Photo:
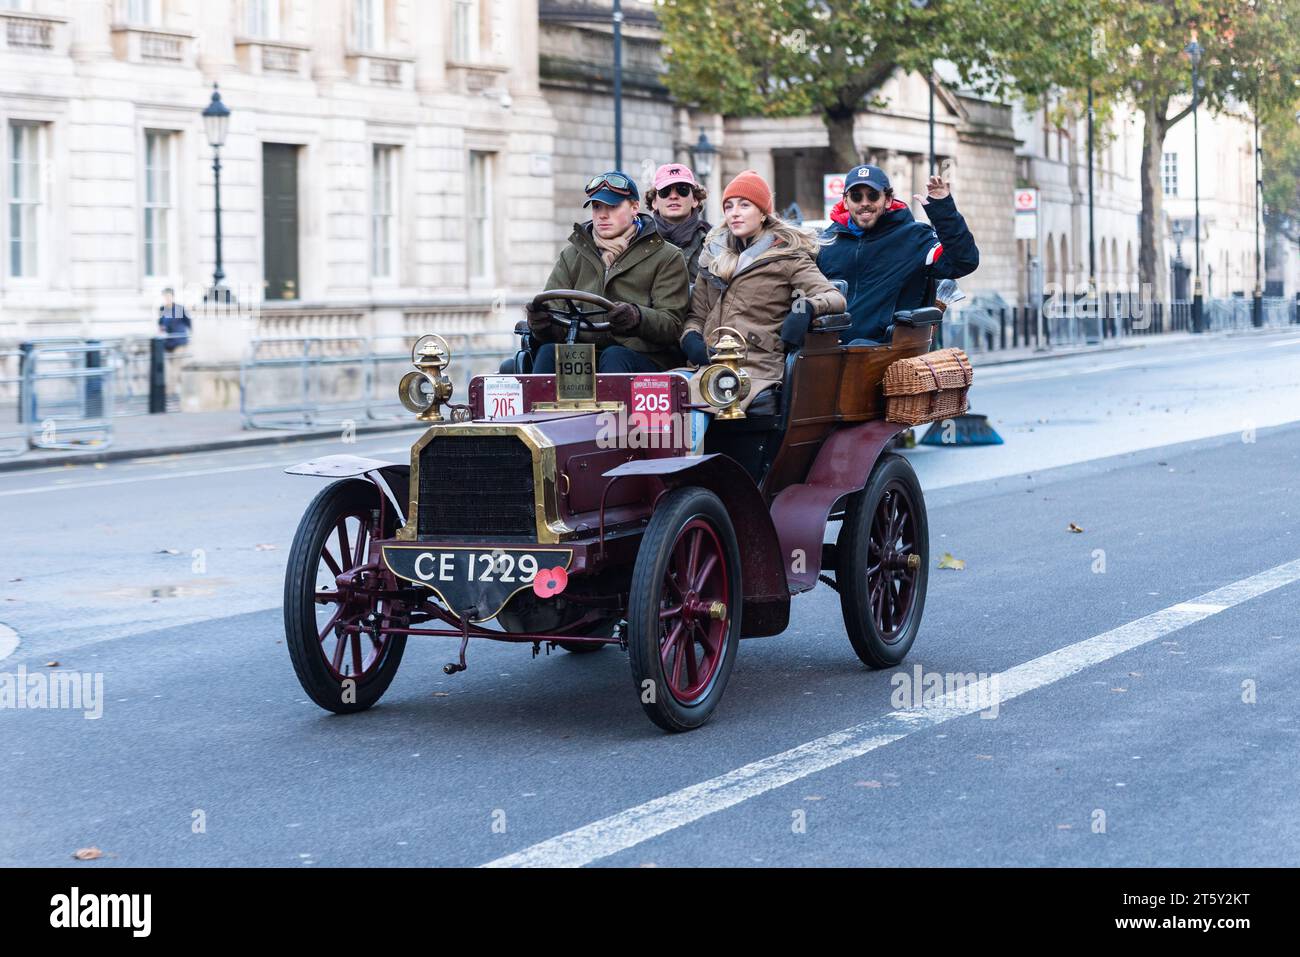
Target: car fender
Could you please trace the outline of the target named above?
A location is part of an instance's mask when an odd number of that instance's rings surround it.
[[[394,463],[372,458],[345,454],[326,456],[288,467],[284,470],[286,474],[332,478],[363,477],[377,487],[393,507],[400,526],[406,524],[405,503],[409,501],[408,495],[410,464]]]
[[[722,453],[696,456],[679,456],[636,460],[619,465],[602,474],[609,479],[632,475],[656,478],[667,489],[690,486],[702,487],[716,494],[726,509],[734,527],[741,556],[744,603],[742,618],[742,636],[749,637],[780,634],[788,624],[790,590],[787,584],[780,543],[765,501],[749,474],[734,460]]]
[[[804,483],[789,486],[780,492],[772,503],[771,518],[780,542],[781,554],[791,562],[784,570],[792,593],[807,591],[815,587],[822,565],[822,547],[825,527],[832,510],[844,497],[864,488],[876,462],[892,437],[906,427],[880,419],[863,424],[837,429],[823,443]]]

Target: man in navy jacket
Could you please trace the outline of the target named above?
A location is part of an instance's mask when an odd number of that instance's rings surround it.
[[[926,199],[914,197],[923,204],[932,226],[915,221],[908,205],[895,199],[887,176],[878,167],[863,165],[848,171],[843,198],[831,211],[832,224],[825,231],[817,265],[828,279],[848,282],[847,301],[853,324],[840,335],[845,343],[859,338],[882,343],[895,311],[922,307],[925,303],[930,280],[963,277],[978,268],[979,256],[975,241],[952,198],[948,186],[939,175],[928,178]]]

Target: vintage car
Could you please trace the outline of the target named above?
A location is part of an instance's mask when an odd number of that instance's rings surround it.
[[[451,403],[450,350],[438,336],[421,337],[399,389],[403,404],[429,426],[411,448],[409,464],[338,454],[289,468],[288,473],[336,478],[311,501],[298,529],[286,569],[284,612],[288,648],[301,685],[318,705],[336,713],[359,711],[376,703],[394,678],[409,635],[460,638],[459,656],[444,671],[464,671],[469,638],[484,638],[582,654],[613,644],[628,652],[634,693],[652,722],[669,731],[691,730],[708,720],[724,692],[741,638],[779,635],[787,629],[791,598],[824,582],[838,592],[849,643],[869,668],[892,667],[905,657],[919,630],[926,593],[929,532],[921,488],[906,458],[887,450],[901,426],[885,420],[881,380],[888,365],[928,351],[939,309],[899,313],[885,345],[840,344],[848,316],[819,316],[787,352],[785,379],[767,401],[739,410],[749,384],[741,367],[747,345],[727,329],[711,339],[713,363],[699,372],[700,390],[714,410],[707,418],[690,404],[689,372],[596,375],[593,345],[575,342],[579,328],[604,329],[609,301],[583,292],[549,289],[534,300],[568,336],[557,348],[557,374],[481,375],[470,380],[465,404]],[[824,543],[828,522],[840,526],[833,543]]]

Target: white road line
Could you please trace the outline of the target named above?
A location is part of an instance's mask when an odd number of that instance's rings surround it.
[[[997,689],[999,704],[1056,682],[1260,595],[1300,580],[1300,560],[1295,560],[1233,583],[1016,666],[971,687],[944,695],[935,706],[896,711],[865,723],[841,730],[552,838],[482,865],[488,867],[581,867],[815,773],[876,750],[909,735],[988,708],[990,687]]]
[[[0,497],[7,497],[83,488],[94,488],[151,481],[157,481],[268,469],[282,469],[302,459],[291,461],[252,463],[242,465],[184,471],[176,471],[95,481],[71,482],[35,487],[0,491]],[[409,453],[410,445],[395,448],[375,450],[369,450],[369,455],[395,454],[400,452]]]

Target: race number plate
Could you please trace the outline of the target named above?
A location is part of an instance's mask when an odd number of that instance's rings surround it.
[[[505,417],[522,415],[524,411],[523,404],[523,385],[521,380],[512,376],[488,376],[483,379],[484,385],[483,397],[485,417],[489,420]]]
[[[638,428],[645,432],[668,433],[672,428],[672,396],[673,376],[637,376],[631,384],[631,408],[628,420],[629,427]]]
[[[525,589],[532,589],[539,575],[548,580],[556,569],[567,570],[572,558],[572,550],[561,548],[429,548],[416,545],[385,545],[382,556],[388,569],[400,578],[430,588],[457,617],[468,617],[470,621],[481,622],[493,618],[514,594]]]
[[[594,401],[596,394],[595,345],[590,343],[565,343],[557,344],[555,352],[556,366],[556,398],[560,401]]]

